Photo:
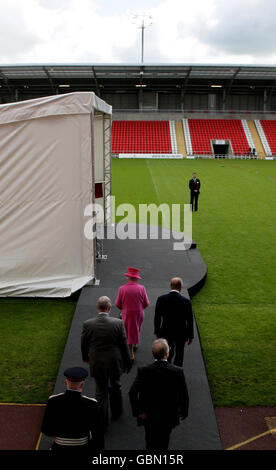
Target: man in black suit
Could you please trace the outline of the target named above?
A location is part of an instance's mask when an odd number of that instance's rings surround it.
[[[41,430],[46,436],[53,436],[54,439],[51,446],[51,450],[56,451],[73,451],[80,453],[90,454],[95,451],[104,449],[104,435],[97,402],[95,399],[87,397],[82,394],[85,379],[89,373],[81,367],[73,367],[64,370],[66,390],[65,393],[60,393],[49,397],[46,407]]]
[[[180,419],[184,420],[188,414],[189,398],[185,379],[183,369],[168,363],[169,347],[167,341],[163,338],[154,341],[152,348],[152,352],[155,359],[154,363],[138,369],[136,378],[129,391],[129,395],[133,416],[137,417],[138,425],[144,425],[145,431],[146,449],[159,450],[164,450],[168,449],[172,429],[180,423]]]
[[[193,178],[189,180],[190,198],[191,210],[193,210],[193,203],[195,202],[194,210],[197,211],[198,209],[198,199],[200,192],[200,180],[196,177],[196,173],[193,173]]]
[[[111,413],[113,420],[118,419],[122,412],[122,399],[120,377],[124,371],[129,372],[132,366],[125,328],[122,320],[114,317],[110,317],[111,303],[110,298],[103,296],[98,299],[98,316],[84,321],[81,339],[82,360],[90,364],[90,376],[95,378],[96,386],[96,397],[103,419],[105,430],[108,424],[108,391],[109,393]]]
[[[170,349],[169,362],[171,362],[174,356],[174,364],[182,368],[184,356],[184,348],[186,341],[190,345],[192,342],[194,337],[193,328],[193,314],[191,301],[182,295],[180,292],[183,286],[183,282],[181,278],[176,277],[171,279],[171,291],[167,294],[158,297],[155,308],[154,327],[154,333],[157,337],[161,337],[167,339]]]

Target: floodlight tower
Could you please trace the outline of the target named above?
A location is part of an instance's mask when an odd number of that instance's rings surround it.
[[[137,25],[141,30],[141,62],[143,65],[144,59],[144,29],[152,25],[152,15],[149,14],[145,12],[141,12],[143,13],[134,13],[132,16],[133,23]]]

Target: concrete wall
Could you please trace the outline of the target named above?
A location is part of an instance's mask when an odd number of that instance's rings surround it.
[[[112,118],[114,120],[169,120],[180,121],[184,118],[188,118],[190,119],[194,118],[203,119],[243,119],[250,120],[260,119],[267,120],[272,119],[276,120],[276,114],[250,113],[251,112],[243,113],[238,113],[233,112],[229,113],[225,112],[223,113],[209,112],[198,112],[186,113],[181,111],[177,112],[173,111],[163,111],[165,112],[160,111],[156,112],[152,111],[135,111],[137,112],[129,111],[117,111],[113,109],[113,113]]]

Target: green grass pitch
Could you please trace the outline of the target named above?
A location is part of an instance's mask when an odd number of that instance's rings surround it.
[[[193,237],[208,267],[207,281],[204,287],[193,299],[193,304],[202,344],[214,406],[275,406],[276,369],[275,365],[276,339],[275,311],[276,297],[275,282],[275,223],[276,169],[274,161],[222,160],[125,160],[113,159],[112,191],[116,198],[116,204],[131,203],[138,209],[138,204],[165,204],[189,203],[188,181],[195,170],[202,183],[199,201],[199,212],[193,215]],[[75,307],[75,301],[71,299],[0,299],[0,371],[1,379],[0,402],[44,403],[53,387]]]
[[[116,205],[124,203],[133,203],[138,210],[138,203],[172,204],[189,202],[188,182],[195,170],[201,181],[201,193],[199,197],[199,213],[193,213],[193,237],[208,268],[207,280],[205,286],[193,299],[193,304],[200,335],[213,399],[216,406],[253,405],[275,405],[276,395],[276,323],[275,319],[276,293],[275,285],[276,251],[275,235],[276,217],[275,205],[276,197],[276,161],[222,160],[136,160],[113,160],[113,193],[116,197]]]

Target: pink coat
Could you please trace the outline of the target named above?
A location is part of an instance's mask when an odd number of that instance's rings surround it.
[[[149,300],[144,286],[137,283],[138,282],[130,281],[124,285],[120,287],[116,298],[115,305],[121,310],[122,314],[122,318],[124,322],[126,330],[129,345],[130,344],[139,344],[139,339],[141,326],[144,318],[144,310],[149,304]]]

